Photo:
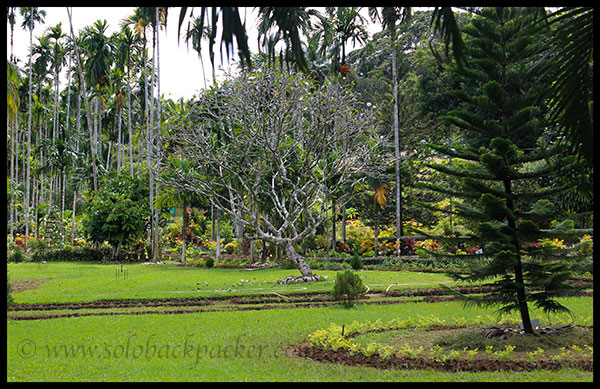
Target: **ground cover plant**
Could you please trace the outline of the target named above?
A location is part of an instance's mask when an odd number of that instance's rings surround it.
[[[573,367],[589,371],[593,370],[593,328],[589,326],[575,326],[563,323],[572,321],[570,317],[555,317],[554,320],[563,324],[555,328],[547,327],[541,328],[536,337],[512,329],[508,338],[489,338],[485,335],[493,328],[480,323],[489,323],[490,317],[479,316],[469,323],[462,318],[447,320],[432,316],[403,319],[397,318],[384,323],[380,319],[364,323],[354,322],[344,328],[332,323],[328,328],[318,330],[309,336],[309,345],[300,346],[294,350],[300,355],[322,361],[334,360],[340,363],[365,365],[383,368],[404,368],[408,367],[449,371],[492,371],[503,370],[518,371],[544,369],[555,370],[564,367]]]

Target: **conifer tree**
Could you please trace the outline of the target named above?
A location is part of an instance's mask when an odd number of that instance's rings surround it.
[[[453,214],[473,222],[473,238],[482,246],[483,252],[466,275],[452,274],[455,279],[465,281],[492,280],[495,287],[492,292],[478,299],[468,298],[467,303],[500,306],[499,312],[519,311],[525,333],[533,333],[529,310],[531,305],[546,312],[568,312],[567,308],[560,304],[554,297],[574,294],[578,291],[566,282],[570,275],[568,264],[551,259],[547,250],[540,249],[535,242],[546,237],[573,237],[582,231],[574,229],[572,223],[565,222],[551,229],[541,229],[540,220],[553,216],[553,205],[548,199],[566,188],[560,185],[531,185],[532,182],[552,182],[556,165],[565,163],[551,146],[538,144],[534,150],[521,151],[518,146],[523,137],[533,135],[539,137],[547,124],[543,119],[544,92],[547,84],[531,79],[529,71],[543,43],[538,36],[529,35],[522,30],[523,14],[508,8],[483,8],[463,31],[467,36],[470,67],[453,69],[466,78],[475,81],[478,87],[472,95],[460,90],[451,92],[464,103],[464,109],[452,111],[439,118],[463,130],[464,140],[476,134],[484,136],[487,145],[478,148],[455,144],[451,147],[430,145],[435,151],[462,162],[451,166],[432,163],[426,165],[448,176],[447,184],[421,184],[426,188],[436,191],[454,199]],[[460,185],[450,185],[458,179]]]

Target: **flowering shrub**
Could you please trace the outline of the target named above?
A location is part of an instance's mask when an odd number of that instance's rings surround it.
[[[340,74],[345,75],[349,73],[350,71],[350,70],[349,66],[343,65],[341,65],[339,70]]]
[[[578,244],[576,244],[578,251],[580,255],[592,255],[593,251],[593,243],[592,236],[590,235],[584,235],[580,240]]]
[[[438,241],[430,239],[425,239],[427,240],[415,242],[414,246],[423,248],[429,251],[436,252],[438,251],[440,247],[440,243]]]
[[[20,249],[24,248],[25,246],[25,242],[24,238],[20,237],[16,237],[14,241],[15,246]]]
[[[539,241],[542,247],[545,247],[553,249],[562,249],[566,247],[563,240],[559,240],[558,238],[551,239],[549,238],[545,238],[540,240]]]
[[[410,255],[412,255],[415,253],[416,249],[415,245],[417,241],[411,238],[406,238],[404,241],[405,245],[404,249],[406,250],[404,251]]]
[[[475,245],[477,246],[466,248],[465,250],[468,254],[472,255],[473,254],[478,254],[482,253],[482,250],[479,245]]]

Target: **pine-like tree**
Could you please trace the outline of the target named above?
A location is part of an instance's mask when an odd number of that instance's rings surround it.
[[[464,109],[452,111],[439,118],[463,130],[464,138],[463,146],[431,146],[438,152],[463,162],[451,166],[432,163],[426,165],[449,176],[447,184],[422,184],[427,188],[451,197],[455,200],[452,213],[473,222],[473,236],[485,250],[466,275],[453,274],[457,280],[468,281],[491,280],[495,286],[487,295],[477,299],[469,298],[468,302],[479,304],[500,306],[499,312],[519,311],[525,332],[534,333],[530,319],[529,304],[548,312],[569,311],[554,298],[572,294],[578,291],[566,282],[570,275],[568,264],[551,259],[548,252],[537,247],[538,240],[547,237],[570,237],[582,232],[566,222],[552,229],[541,229],[540,219],[552,215],[552,203],[546,199],[554,196],[565,188],[559,184],[550,187],[557,164],[563,163],[550,145],[537,145],[534,150],[522,150],[522,138],[539,137],[547,124],[543,119],[543,106],[547,84],[531,79],[529,71],[543,43],[539,36],[529,35],[523,28],[526,13],[507,8],[483,8],[464,30],[470,57],[470,67],[454,69],[461,75],[477,82],[478,88],[474,94],[468,94],[464,91],[453,91],[453,95],[465,103]],[[467,139],[474,134],[483,135],[487,145],[477,148],[467,146]],[[459,179],[460,185],[448,184]],[[545,181],[546,186],[537,184]]]

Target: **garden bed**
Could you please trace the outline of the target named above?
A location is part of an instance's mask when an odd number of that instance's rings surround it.
[[[405,343],[404,347],[394,349],[389,343],[393,343],[394,337],[390,337],[386,346],[377,345],[381,351],[374,351],[374,342],[359,350],[348,347],[337,347],[331,348],[320,346],[311,341],[295,345],[286,350],[287,355],[303,358],[307,358],[321,362],[386,369],[425,369],[451,372],[508,371],[557,370],[564,368],[574,368],[586,371],[593,371],[593,352],[591,347],[583,343],[588,340],[593,343],[593,327],[573,327],[569,325],[550,330],[541,330],[536,337],[529,336],[524,346],[518,342],[525,335],[515,335],[511,343],[505,341],[493,343],[497,346],[504,343],[505,349],[492,352],[493,346],[488,345],[484,351],[477,348],[447,349],[437,346],[425,351],[422,346],[430,346],[433,338],[461,336],[460,332],[471,331],[483,332],[481,326],[453,326],[449,325],[417,329],[412,329],[410,336],[403,335],[411,344]],[[349,333],[342,339],[355,339],[365,334],[397,331],[397,328],[382,328],[380,329]],[[532,351],[536,344],[529,339],[534,339],[548,350],[539,347]],[[567,333],[566,337],[560,338],[559,333]],[[478,340],[474,340],[475,345],[481,346]],[[569,335],[568,331],[580,331]]]

